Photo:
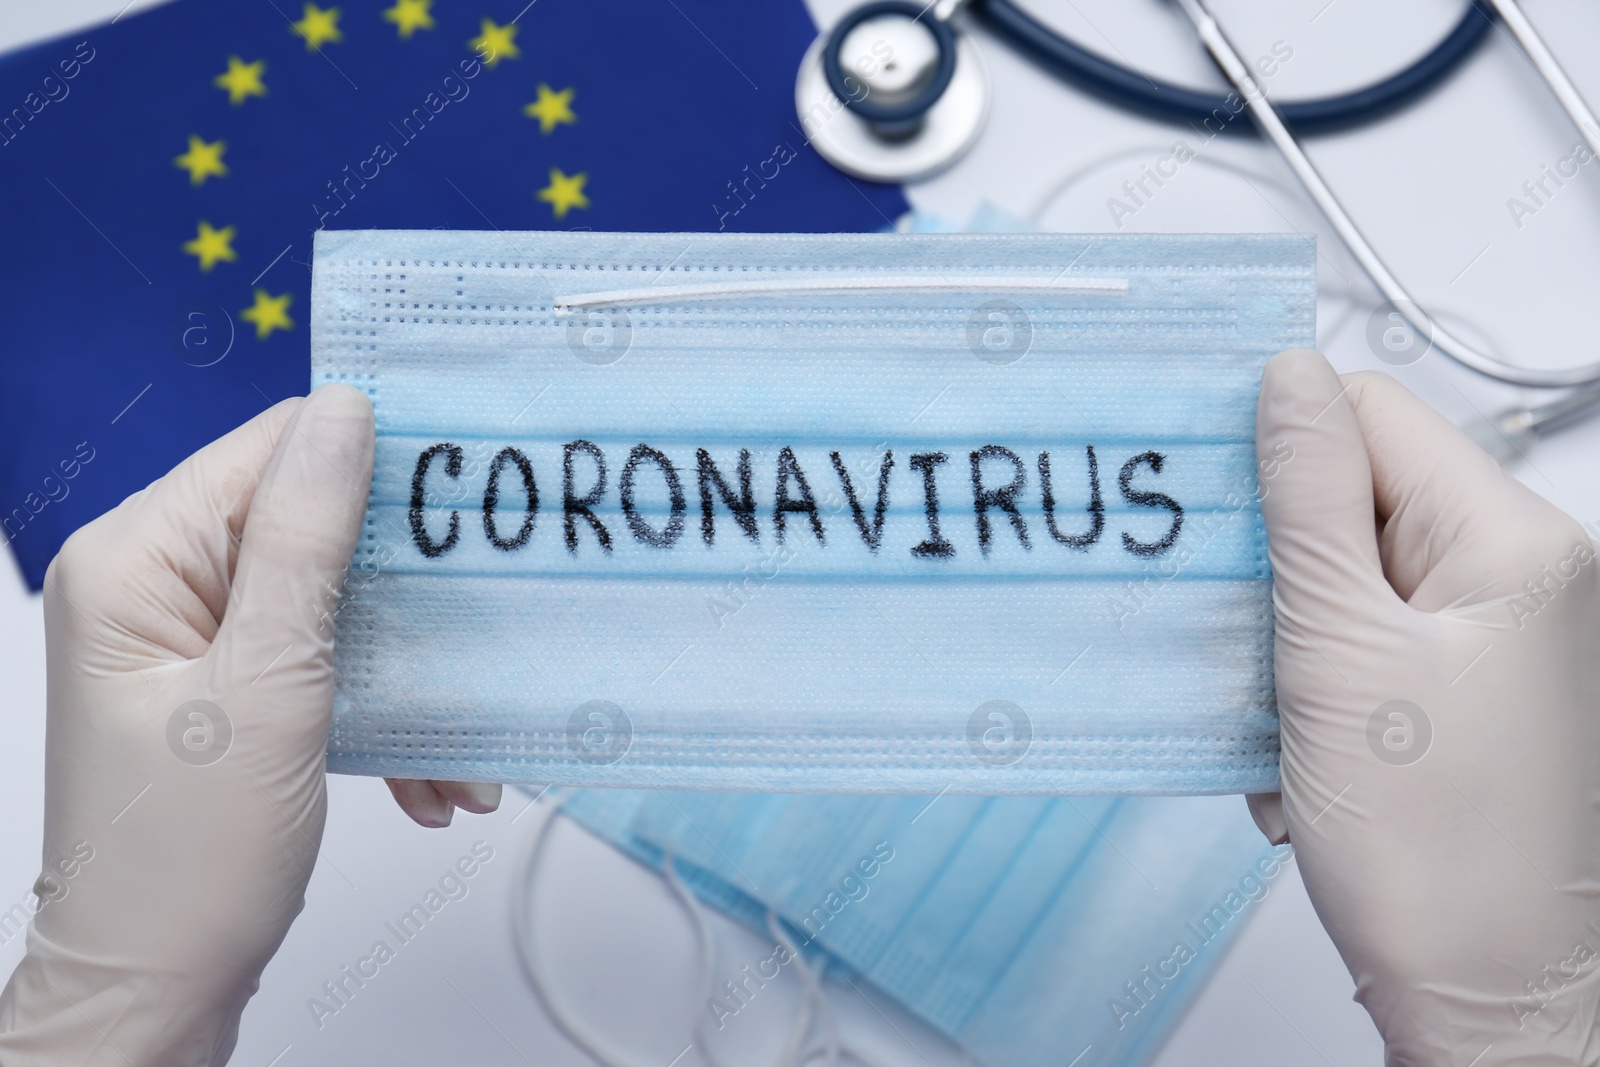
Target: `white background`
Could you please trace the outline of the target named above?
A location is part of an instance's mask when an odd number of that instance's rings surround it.
[[[511,791],[501,813],[426,832],[399,815],[380,781],[334,777],[323,856],[301,915],[245,1016],[235,1063],[255,1067],[382,1062],[591,1063],[555,1030],[526,988],[509,945],[509,913],[528,838],[546,809]],[[1519,228],[1505,202],[1579,138],[1503,31],[1457,77],[1422,104],[1374,127],[1313,139],[1310,154],[1391,266],[1437,319],[1513,362],[1570,364],[1595,358],[1589,310],[1600,280],[1600,193],[1592,164]],[[667,1065],[690,1043],[695,963],[691,930],[658,879],[567,823],[556,824],[541,882],[534,925],[562,1001],[637,1063]],[[917,208],[961,226],[986,202],[1007,215],[1057,230],[1116,230],[1105,201],[1180,140],[1201,148],[1191,131],[1141,120],[1059,84],[980,29],[974,32],[994,81],[991,121],[972,153],[952,170],[909,190]],[[1379,1064],[1382,1048],[1293,870],[1278,880],[1219,973],[1160,1054],[1160,1067],[1325,1062],[1336,1067]],[[1376,298],[1270,150],[1243,138],[1210,143],[1123,226],[1124,231],[1295,230],[1318,232],[1322,251],[1321,345],[1340,368],[1379,367],[1363,337]],[[1265,85],[1279,99],[1341,91],[1397,68],[1429,46],[1460,16],[1461,0],[1285,0],[1272,4],[1216,0],[1216,12],[1249,58],[1285,41],[1294,55]],[[0,570],[0,666],[5,744],[0,745],[0,911],[25,898],[37,873],[43,786],[44,649],[40,604],[9,567]],[[1029,9],[1101,53],[1194,85],[1221,85],[1175,7],[1158,0],[1030,0]],[[453,903],[319,1031],[305,1003],[370,945],[479,838],[496,850],[462,901]],[[885,1065],[966,1063],[963,1054],[885,1002],[841,986],[829,991],[847,1038]],[[1600,421],[1540,441],[1514,469],[1530,486],[1586,522],[1600,519],[1594,467]],[[1527,0],[1530,14],[1590,100],[1600,102],[1600,10],[1582,0]],[[1483,382],[1431,355],[1396,376],[1461,424],[1519,400],[1518,392]],[[716,1046],[723,1063],[771,1063],[800,999],[791,974],[732,1022]],[[0,49],[115,16],[121,0],[8,1]],[[771,951],[760,938],[715,916],[721,967],[730,973]],[[22,950],[20,937],[0,946],[0,973],[8,973]],[[787,95],[791,72],[773,72],[761,80]],[[843,4],[814,0],[819,20],[829,21]],[[677,1062],[685,1067],[705,1062],[695,1048]]]

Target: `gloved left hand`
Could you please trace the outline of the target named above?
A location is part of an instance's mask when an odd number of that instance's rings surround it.
[[[305,400],[285,401],[200,452],[69,539],[46,576],[48,707],[44,864],[27,952],[0,998],[0,1061],[9,1067],[38,1064],[194,1065],[224,1063],[236,1042],[238,1018],[299,910],[320,843],[326,811],[324,755],[333,695],[333,619],[366,504],[373,458],[373,415],[365,395],[347,386],[326,386]],[[419,821],[447,821],[449,792],[471,809],[493,810],[499,789],[419,783],[404,788],[427,792]]]

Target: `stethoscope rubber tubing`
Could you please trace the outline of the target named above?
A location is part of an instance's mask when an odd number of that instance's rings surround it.
[[[1059,76],[1086,91],[1155,118],[1192,125],[1221,120],[1224,129],[1255,133],[1255,125],[1247,121],[1234,124],[1231,120],[1246,113],[1235,97],[1199,91],[1161,81],[1106,59],[1068,39],[1032,17],[1012,0],[970,0],[970,6],[995,32]],[[1476,0],[1471,0],[1463,17],[1437,45],[1406,68],[1374,84],[1342,94],[1310,100],[1273,102],[1287,125],[1297,134],[1322,132],[1370,121],[1401,107],[1443,82],[1488,36],[1493,16]]]

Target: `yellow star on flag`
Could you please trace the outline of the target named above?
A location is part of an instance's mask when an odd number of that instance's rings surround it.
[[[567,175],[558,168],[550,168],[550,183],[537,193],[537,198],[551,204],[556,219],[564,218],[571,208],[587,208],[591,203],[583,191],[588,175],[582,172],[571,176]]]
[[[501,26],[484,17],[481,21],[481,34],[467,43],[480,56],[485,66],[494,69],[502,58],[518,58],[521,50],[513,43],[518,29],[513,23]]]
[[[570,105],[576,90],[570,87],[557,92],[552,90],[548,85],[541,83],[537,89],[537,100],[524,106],[524,114],[539,121],[542,134],[549,134],[559,124],[574,124],[577,119]]]
[[[306,3],[303,8],[303,18],[291,24],[293,30],[305,39],[308,52],[320,49],[323,44],[340,42],[343,36],[337,24],[341,13],[338,7],[323,9],[312,3]]]
[[[208,176],[227,176],[228,170],[222,159],[226,146],[224,141],[206,142],[200,136],[190,134],[187,151],[174,159],[174,165],[188,171],[192,186],[201,185]]]
[[[431,7],[433,0],[396,0],[393,6],[384,10],[383,15],[384,19],[395,24],[401,39],[408,39],[418,29],[434,29],[435,21],[431,14]]]
[[[231,245],[237,229],[231,225],[216,230],[206,221],[202,220],[198,224],[197,237],[181,246],[185,252],[199,258],[201,271],[209,272],[218,261],[234,262],[237,256]]]
[[[227,71],[214,79],[214,84],[228,92],[231,105],[238,106],[249,96],[266,96],[267,90],[262,79],[265,69],[265,62],[259,60],[246,64],[237,56],[229,56]]]
[[[274,329],[290,330],[294,324],[286,312],[293,294],[286,293],[276,297],[269,295],[265,289],[258,287],[254,289],[254,304],[241,312],[241,318],[255,325],[258,341],[267,338]]]

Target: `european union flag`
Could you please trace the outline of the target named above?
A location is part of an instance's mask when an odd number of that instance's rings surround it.
[[[809,148],[792,109],[794,71],[815,31],[799,0],[751,4],[728,0],[512,0],[344,0],[336,6],[280,1],[179,0],[162,8],[0,59],[0,193],[8,208],[0,284],[5,361],[0,367],[0,523],[32,588],[67,535],[211,440],[279,399],[307,390],[310,247],[317,228],[369,228],[825,231],[882,229],[906,208],[898,188],[850,182]]]

